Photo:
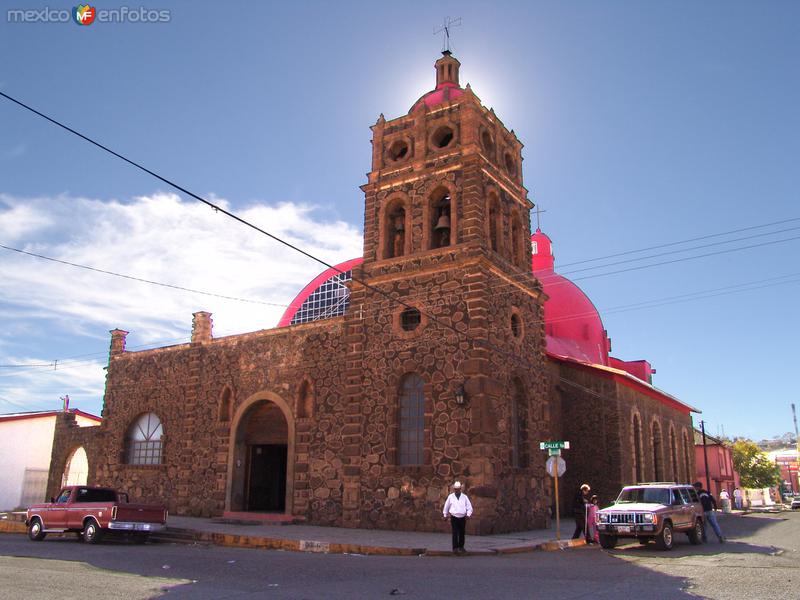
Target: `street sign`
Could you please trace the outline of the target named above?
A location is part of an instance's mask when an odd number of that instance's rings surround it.
[[[560,456],[561,454],[561,449],[557,449],[552,448],[548,449],[548,455],[551,456]]]
[[[547,441],[545,442],[540,442],[540,450],[559,449],[569,449],[570,445],[569,441]]]
[[[566,463],[564,459],[559,456],[552,456],[547,459],[546,465],[546,469],[548,473],[551,477],[555,477],[556,469],[557,464],[557,469],[558,477],[562,477],[565,472],[566,468]]]

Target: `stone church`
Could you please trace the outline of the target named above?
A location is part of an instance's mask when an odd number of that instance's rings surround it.
[[[483,534],[546,527],[552,517],[553,489],[539,441],[570,440],[560,505],[567,507],[578,484],[587,480],[604,501],[612,500],[622,484],[650,480],[688,481],[694,472],[691,407],[653,386],[650,363],[611,358],[609,339],[595,307],[577,286],[554,271],[551,240],[538,229],[531,237],[531,204],[522,181],[522,143],[459,77],[460,62],[448,50],[435,62],[436,88],[419,98],[407,114],[387,121],[382,114],[372,128],[372,166],[362,190],[365,196],[363,256],[324,272],[302,291],[276,328],[215,339],[209,312],[195,312],[190,343],[134,352],[126,350],[126,330],[112,330],[101,425],[77,428],[70,413],[62,413],[55,433],[48,494],[56,492],[72,454],[83,449],[88,457],[89,482],[127,490],[134,500],[164,502],[173,514],[204,516],[262,515],[333,526],[436,531],[442,529],[441,506],[454,480],[462,480],[476,510],[469,524],[472,533]]]

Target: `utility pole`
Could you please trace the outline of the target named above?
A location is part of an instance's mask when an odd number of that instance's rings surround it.
[[[706,490],[711,494],[710,477],[708,465],[708,461],[706,439],[705,429],[704,425],[704,421],[700,420],[701,427],[703,447],[704,461],[706,477]]]
[[[794,403],[791,403],[791,407],[793,415],[794,429],[796,438],[797,460],[798,469],[797,473],[798,481],[798,486],[800,489],[800,436],[798,436],[798,428],[795,405]],[[791,481],[793,493],[795,488],[795,482]],[[790,471],[790,480],[791,478],[791,469]]]

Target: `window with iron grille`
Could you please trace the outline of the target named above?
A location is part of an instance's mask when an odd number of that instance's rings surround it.
[[[425,404],[423,379],[415,374],[408,374],[403,380],[401,385],[399,403],[399,433],[398,437],[399,455],[399,464],[404,466],[419,465],[423,463],[424,458],[424,408]]]
[[[126,440],[127,445],[126,460],[127,464],[136,465],[151,465],[162,464],[162,441],[163,429],[160,419],[153,413],[147,413],[140,416],[129,430]]]
[[[347,271],[332,276],[323,283],[304,301],[292,319],[291,324],[305,323],[322,319],[343,315],[348,308],[350,292],[345,284],[352,280],[352,271]]]

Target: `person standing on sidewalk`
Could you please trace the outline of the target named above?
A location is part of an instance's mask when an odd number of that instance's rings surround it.
[[[588,542],[587,526],[587,514],[591,496],[590,493],[591,489],[588,483],[583,483],[580,487],[575,497],[573,505],[573,512],[576,524],[575,530],[572,539],[578,539],[581,535],[585,536]]]
[[[734,497],[734,502],[736,510],[742,510],[742,490],[738,487],[734,489],[733,495]]]
[[[465,534],[466,522],[471,516],[473,512],[473,508],[469,499],[462,491],[462,486],[461,482],[457,481],[453,485],[453,492],[448,496],[443,509],[443,518],[446,520],[450,518],[452,532],[452,546],[454,554],[463,554],[465,551]]]
[[[716,518],[715,512],[716,508],[716,503],[712,495],[707,491],[703,489],[700,481],[693,484],[697,492],[704,511],[707,524],[710,524],[720,543],[725,543],[725,539],[723,536]],[[703,542],[707,541],[706,532],[704,527],[703,534]]]

